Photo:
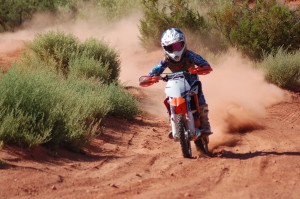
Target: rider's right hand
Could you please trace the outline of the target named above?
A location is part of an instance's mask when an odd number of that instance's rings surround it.
[[[152,77],[153,81],[154,82],[159,82],[160,78],[160,76],[154,76]]]

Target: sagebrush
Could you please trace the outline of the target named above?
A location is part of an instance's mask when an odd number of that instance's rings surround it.
[[[269,54],[265,54],[264,57],[263,61],[258,66],[264,70],[266,75],[266,79],[270,82],[279,86],[283,88],[300,91],[300,50],[297,50],[297,51],[293,53],[289,53],[287,50],[282,47],[281,47]]]
[[[111,83],[118,80],[120,71],[120,67],[119,54],[105,42],[91,38],[81,43],[74,35],[61,32],[50,31],[51,32],[40,34],[27,46],[34,52],[34,56],[46,63],[52,63],[46,65],[56,68],[57,73],[67,77],[70,75],[86,76],[88,78],[93,76],[107,83]]]
[[[132,119],[140,113],[137,101],[118,83],[119,69],[119,56],[115,51],[102,41],[90,39],[82,43],[74,36],[59,32],[50,32],[38,35],[29,46],[33,52],[26,53],[24,57],[14,64],[9,71],[5,73],[2,79],[0,79],[0,143],[9,143],[25,147],[30,147],[43,144],[53,149],[63,146],[77,150],[86,145],[96,132],[101,129],[101,122],[105,117],[110,116]]]
[[[266,1],[263,0],[257,1],[253,7],[249,6],[246,0],[243,4],[230,1],[225,1],[210,11],[209,15],[214,23],[214,27],[222,34],[225,41],[232,46],[236,47],[246,55],[254,59],[261,59],[264,53],[270,53],[276,48],[283,47],[290,52],[297,50],[300,46],[300,25],[299,21],[300,15],[300,10],[291,10],[285,5],[280,4],[273,0]]]

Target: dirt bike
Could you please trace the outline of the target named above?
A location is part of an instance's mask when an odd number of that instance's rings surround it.
[[[169,135],[177,142],[180,142],[183,157],[188,158],[192,158],[191,141],[195,143],[197,150],[206,154],[209,154],[208,146],[209,140],[208,136],[204,136],[201,131],[200,114],[200,107],[198,101],[198,90],[199,82],[195,81],[191,86],[186,79],[192,74],[204,75],[209,73],[211,71],[200,67],[191,67],[188,72],[185,71],[173,73],[168,73],[164,76],[144,76],[140,77],[139,81],[141,87],[147,87],[152,85],[160,80],[167,82],[165,89],[166,97],[164,103],[168,111],[172,130],[172,134]]]

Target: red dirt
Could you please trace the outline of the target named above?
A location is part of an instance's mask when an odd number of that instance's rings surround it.
[[[259,123],[263,124],[256,128],[245,129],[241,132],[232,133],[235,139],[231,142],[220,141],[221,145],[213,146],[212,157],[203,156],[194,152],[198,158],[192,159],[184,159],[181,154],[179,145],[166,137],[169,127],[167,119],[162,117],[145,115],[130,122],[114,118],[108,119],[105,123],[106,131],[93,139],[91,145],[83,150],[82,153],[74,153],[63,150],[52,152],[42,147],[26,150],[10,146],[4,146],[0,151],[0,199],[14,198],[18,199],[33,198],[41,199],[66,198],[74,199],[97,198],[226,198],[265,198],[276,198],[299,198],[300,192],[300,137],[300,94],[286,93],[291,96],[290,101],[282,102],[267,109],[267,116]],[[0,52],[0,66],[6,70],[16,58],[20,56],[20,50],[14,51]],[[129,89],[136,95],[144,96],[143,90],[133,87]],[[264,90],[258,94],[269,95]],[[236,76],[228,76],[235,80]],[[129,63],[133,60],[126,58]],[[217,75],[215,79],[222,79]],[[145,100],[151,97],[145,96]]]
[[[291,198],[299,198],[300,188],[300,98],[299,94],[289,93],[291,100],[273,106],[267,109],[268,115],[263,120],[263,127],[246,132],[234,134],[238,141],[234,146],[219,146],[213,150],[213,157],[200,156],[194,159],[186,159],[182,158],[179,144],[167,138],[169,126],[166,120],[158,117],[143,116],[131,122],[113,118],[105,121],[106,131],[95,138],[90,146],[81,153],[74,153],[62,150],[52,153],[42,147],[28,151],[9,146],[5,146],[0,152],[0,198],[40,198],[70,198],[74,199],[93,198],[227,198]]]
[[[23,49],[19,48],[14,48],[16,49],[9,50],[5,52],[2,52],[0,49],[0,71],[6,72],[10,67],[14,61],[21,56],[21,50]]]

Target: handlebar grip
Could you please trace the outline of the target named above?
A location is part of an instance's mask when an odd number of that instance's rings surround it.
[[[212,68],[208,68],[196,67],[198,68],[194,67],[192,67],[188,69],[191,74],[205,75],[210,73],[212,70]]]

